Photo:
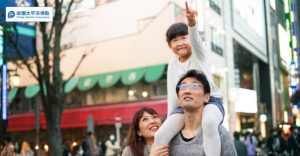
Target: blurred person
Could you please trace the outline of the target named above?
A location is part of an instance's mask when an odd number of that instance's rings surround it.
[[[95,140],[92,132],[88,132],[86,138],[82,143],[82,147],[84,152],[84,156],[95,156],[96,152],[95,154],[96,151],[95,146],[96,146],[95,144]]]
[[[106,147],[106,151],[105,156],[116,156],[119,152],[121,149],[120,143],[117,141],[115,141],[115,137],[112,133],[109,137],[109,138],[105,143]]]
[[[84,153],[82,148],[81,145],[76,145],[75,147],[74,145],[72,152],[72,156],[83,156]]]
[[[298,130],[296,126],[294,125],[293,124],[290,128],[291,133],[288,139],[288,144],[290,151],[290,156],[299,156],[300,154],[300,145],[297,139]]]
[[[0,155],[1,156],[15,156],[14,146],[11,141],[11,138],[9,136],[5,136],[4,138],[4,142],[5,146],[4,146],[2,151]]]
[[[14,149],[15,152],[17,156],[20,154],[21,150],[21,148],[19,142],[15,142]]]
[[[248,156],[255,156],[256,154],[256,147],[255,143],[252,139],[251,134],[250,132],[246,132],[244,142],[247,148],[247,150]]]
[[[34,154],[28,142],[24,141],[23,142],[22,144],[20,156],[33,156]]]
[[[67,140],[63,140],[63,156],[70,156],[71,154],[70,142]]]
[[[278,130],[278,136],[280,143],[280,150],[279,154],[282,154],[287,153],[288,149],[288,147],[287,142],[285,138],[282,130]]]
[[[174,136],[184,127],[184,112],[178,103],[178,98],[175,91],[176,85],[181,76],[189,70],[194,69],[199,70],[205,74],[209,82],[211,89],[211,95],[209,100],[205,105],[202,115],[203,120],[202,124],[203,134],[203,146],[206,155],[212,156],[216,156],[220,155],[221,149],[221,142],[218,127],[223,121],[225,113],[222,100],[223,98],[223,94],[213,81],[208,59],[208,52],[205,48],[199,34],[196,17],[198,12],[189,8],[187,2],[185,2],[186,6],[186,16],[189,24],[181,23],[175,23],[168,28],[166,35],[168,46],[177,56],[169,62],[168,68],[167,79],[168,103],[168,117],[160,129],[155,135],[154,146],[158,147],[169,143]]]
[[[128,143],[124,150],[123,151],[122,156],[167,156],[168,154],[168,145],[164,145],[157,148],[154,148],[153,144],[154,140],[154,135],[160,127],[161,127],[162,123],[157,112],[153,109],[148,107],[144,107],[137,111],[134,115],[132,120],[128,137]]]
[[[235,131],[233,135],[234,135],[234,143],[238,156],[248,156],[247,148],[244,142],[240,141],[240,133],[236,131]]]
[[[268,155],[278,155],[278,154],[280,151],[280,141],[278,137],[277,130],[275,129],[271,129],[270,132],[271,136],[270,134],[270,137],[268,137],[267,142]]]

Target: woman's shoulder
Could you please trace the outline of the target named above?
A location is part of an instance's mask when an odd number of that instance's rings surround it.
[[[133,156],[133,155],[129,146],[126,146],[122,153],[122,156]]]

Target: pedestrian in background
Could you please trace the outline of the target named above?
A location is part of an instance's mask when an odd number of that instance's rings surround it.
[[[294,125],[293,124],[290,128],[291,134],[288,139],[288,144],[290,151],[290,156],[299,156],[300,154],[300,145],[297,139],[298,130],[296,126]]]
[[[244,142],[247,148],[248,156],[255,156],[256,154],[256,147],[255,143],[252,139],[250,132],[246,132],[245,137],[245,138]]]
[[[280,151],[280,141],[278,137],[277,130],[275,129],[271,129],[270,132],[271,135],[270,136],[267,140],[268,155],[272,156],[274,155],[278,155],[278,154]]]
[[[236,131],[235,131],[233,135],[234,135],[234,143],[238,156],[248,156],[248,153],[247,148],[244,142],[240,141],[240,133]]]
[[[1,156],[15,156],[14,146],[11,141],[11,138],[9,136],[5,136],[4,139],[4,143],[5,145],[1,153]]]
[[[120,143],[116,141],[115,142],[115,137],[112,133],[109,137],[109,138],[105,143],[106,147],[106,151],[105,156],[115,156],[120,152],[121,148]]]
[[[22,144],[21,151],[20,155],[23,156],[33,156],[34,155],[32,150],[28,142],[24,141]]]

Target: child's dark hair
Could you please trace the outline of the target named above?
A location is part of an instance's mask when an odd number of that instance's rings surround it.
[[[188,34],[188,28],[187,24],[183,23],[174,23],[176,24],[172,24],[168,29],[166,33],[166,39],[168,43],[173,39],[177,37],[178,36],[183,36]]]

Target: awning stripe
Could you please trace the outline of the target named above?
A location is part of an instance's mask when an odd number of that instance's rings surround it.
[[[112,86],[117,83],[120,78],[121,75],[120,72],[110,72],[112,73],[108,73],[102,74],[100,75],[99,84],[102,88],[107,88]]]
[[[7,99],[10,100],[14,99],[15,95],[16,96],[18,89],[19,88],[15,87],[13,88],[9,91]]]
[[[147,67],[145,77],[145,81],[149,83],[156,81],[156,80],[160,79],[160,78],[163,74],[165,69],[165,65],[163,63],[162,65],[158,65]]]
[[[71,79],[67,81],[64,87],[64,92],[67,93],[71,92],[76,86],[78,82],[79,78],[71,78]]]
[[[100,75],[92,75],[94,76],[90,76],[80,77],[79,80],[78,85],[78,89],[82,91],[86,91],[92,88],[98,81]]]
[[[145,68],[135,68],[137,69],[133,69],[127,70],[122,72],[121,79],[122,83],[125,85],[132,85],[136,83],[142,79],[145,73]]]

